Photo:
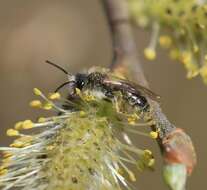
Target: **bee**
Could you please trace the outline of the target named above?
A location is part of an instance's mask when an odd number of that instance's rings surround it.
[[[60,90],[62,88],[68,84],[71,90],[71,95],[75,94],[75,89],[77,88],[81,90],[81,91],[88,90],[95,91],[100,93],[105,97],[109,99],[111,99],[115,98],[116,94],[116,92],[120,92],[123,97],[124,100],[128,102],[131,106],[136,107],[141,110],[144,111],[148,111],[150,106],[149,105],[147,98],[148,97],[151,99],[156,100],[160,97],[154,93],[150,90],[140,85],[124,79],[119,78],[111,74],[94,70],[87,73],[78,73],[75,75],[70,74],[70,73],[63,68],[47,60],[46,63],[47,63],[59,69],[65,73],[68,77],[68,81],[67,81],[59,86],[55,91],[56,92]]]

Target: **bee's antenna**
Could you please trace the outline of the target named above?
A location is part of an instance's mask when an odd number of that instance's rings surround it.
[[[56,88],[55,92],[57,92],[66,85],[72,82],[70,81],[68,81],[62,84]]]
[[[45,61],[45,62],[57,68],[65,73],[65,74],[70,75],[68,72],[68,71],[65,70],[65,69],[58,65],[48,60]]]

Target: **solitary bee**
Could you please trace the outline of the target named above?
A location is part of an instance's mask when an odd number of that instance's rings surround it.
[[[71,95],[76,93],[75,92],[76,87],[82,91],[87,90],[95,91],[100,93],[107,98],[112,99],[115,97],[116,92],[120,92],[122,95],[124,100],[125,100],[132,106],[136,107],[141,110],[146,111],[149,109],[149,104],[146,97],[149,97],[154,100],[156,100],[160,97],[148,89],[144,88],[144,87],[127,80],[119,78],[111,74],[109,74],[105,72],[94,71],[90,71],[87,73],[78,73],[75,75],[73,75],[69,73],[64,69],[58,65],[55,64],[49,61],[45,62],[59,69],[65,73],[68,77],[68,81],[67,81],[59,86],[56,90],[56,92],[66,85],[69,85],[71,90]]]

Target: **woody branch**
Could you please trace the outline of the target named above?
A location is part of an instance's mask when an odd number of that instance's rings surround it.
[[[128,5],[126,0],[103,0],[104,7],[107,13],[108,23],[109,21],[112,36],[113,46],[116,58],[116,61],[112,63],[111,68],[113,72],[118,72],[129,77],[145,87],[149,88],[149,85],[146,79],[141,65],[137,55],[137,45],[134,38],[133,33],[133,29],[130,22],[129,14],[128,9]],[[153,129],[160,131],[158,141],[161,150],[163,149],[161,141],[168,134],[176,127],[170,122],[162,111],[160,105],[156,102],[150,99],[149,98],[149,102],[152,109],[152,115],[153,119],[156,123],[156,126],[152,126]]]

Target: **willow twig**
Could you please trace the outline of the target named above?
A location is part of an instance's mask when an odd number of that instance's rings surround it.
[[[111,30],[113,43],[116,57],[116,61],[112,63],[111,68],[113,72],[118,72],[128,76],[133,80],[137,81],[137,82],[145,87],[149,88],[149,85],[144,74],[143,70],[137,55],[137,49],[135,41],[133,34],[133,30],[131,26],[128,9],[127,1],[123,0],[107,0],[103,1],[108,17],[108,22],[109,20]],[[158,140],[161,150],[163,149],[162,145],[160,142],[166,135],[176,128],[167,118],[161,109],[160,105],[156,102],[150,99],[149,98],[149,102],[152,109],[152,116],[154,121],[156,121],[156,126],[152,126],[153,129],[160,131]]]

